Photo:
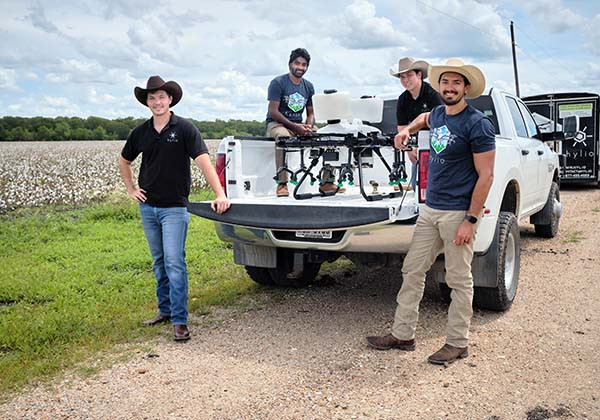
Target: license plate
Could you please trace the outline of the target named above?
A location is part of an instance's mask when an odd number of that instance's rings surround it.
[[[296,231],[294,235],[298,238],[313,239],[331,239],[332,237],[332,231],[330,230],[319,230],[321,231],[313,230],[307,230],[303,231]]]

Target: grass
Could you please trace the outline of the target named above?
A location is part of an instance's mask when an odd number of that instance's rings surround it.
[[[597,208],[593,208],[592,211],[594,213],[600,213],[600,207],[595,207]]]
[[[132,342],[139,343],[161,333],[160,329],[140,328],[140,321],[155,314],[156,302],[150,256],[142,229],[136,204],[122,197],[103,203],[91,204],[83,208],[55,207],[20,210],[0,217],[0,327],[0,394],[20,389],[23,385],[46,379],[80,364],[89,357]],[[233,264],[231,246],[217,239],[211,222],[192,215],[187,240],[190,310],[192,314],[208,313],[212,305],[222,305],[232,302],[242,294],[252,292],[255,288],[240,266]],[[197,193],[192,200],[209,199],[208,193]]]
[[[567,236],[563,241],[563,243],[578,243],[582,241],[582,240],[587,238],[584,236],[582,231],[572,231],[574,232],[569,232]]]

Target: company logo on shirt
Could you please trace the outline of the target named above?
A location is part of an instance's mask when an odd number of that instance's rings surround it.
[[[444,126],[438,127],[431,130],[431,135],[430,139],[431,143],[431,146],[435,151],[438,154],[445,150],[449,143],[451,143],[452,134],[445,124]]]
[[[173,131],[168,134],[166,141],[169,142],[178,142],[178,140],[176,132]]]
[[[304,108],[306,101],[306,100],[300,93],[296,92],[288,97],[288,106],[292,111],[297,112],[298,112]]]

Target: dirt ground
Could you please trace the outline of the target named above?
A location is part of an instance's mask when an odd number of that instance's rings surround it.
[[[560,192],[564,207],[559,236],[550,240],[534,237],[533,228],[522,220],[521,267],[519,291],[511,309],[504,314],[475,310],[471,331],[470,356],[445,368],[428,364],[425,359],[444,343],[447,305],[441,302],[435,285],[428,285],[421,307],[416,352],[381,352],[366,348],[366,335],[386,333],[391,325],[396,296],[401,280],[399,269],[361,270],[329,278],[306,290],[278,291],[264,290],[257,298],[262,302],[255,309],[214,314],[211,319],[196,319],[191,325],[193,340],[182,345],[170,341],[170,327],[164,327],[164,337],[141,347],[131,360],[117,364],[90,378],[67,377],[50,386],[26,391],[0,407],[1,419],[479,419],[494,420],[517,419],[540,420],[553,418],[600,419],[600,294],[598,245],[600,241],[600,189],[573,188]]]

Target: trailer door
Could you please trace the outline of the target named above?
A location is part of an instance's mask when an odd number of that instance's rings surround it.
[[[562,151],[566,158],[566,167],[563,176],[564,180],[586,182],[598,180],[598,120],[598,98],[593,98],[570,99],[562,99],[557,101],[556,112],[557,110],[557,121],[564,126],[564,118],[576,116],[579,122],[579,126],[577,131],[573,133],[566,133],[565,139],[562,145]]]

